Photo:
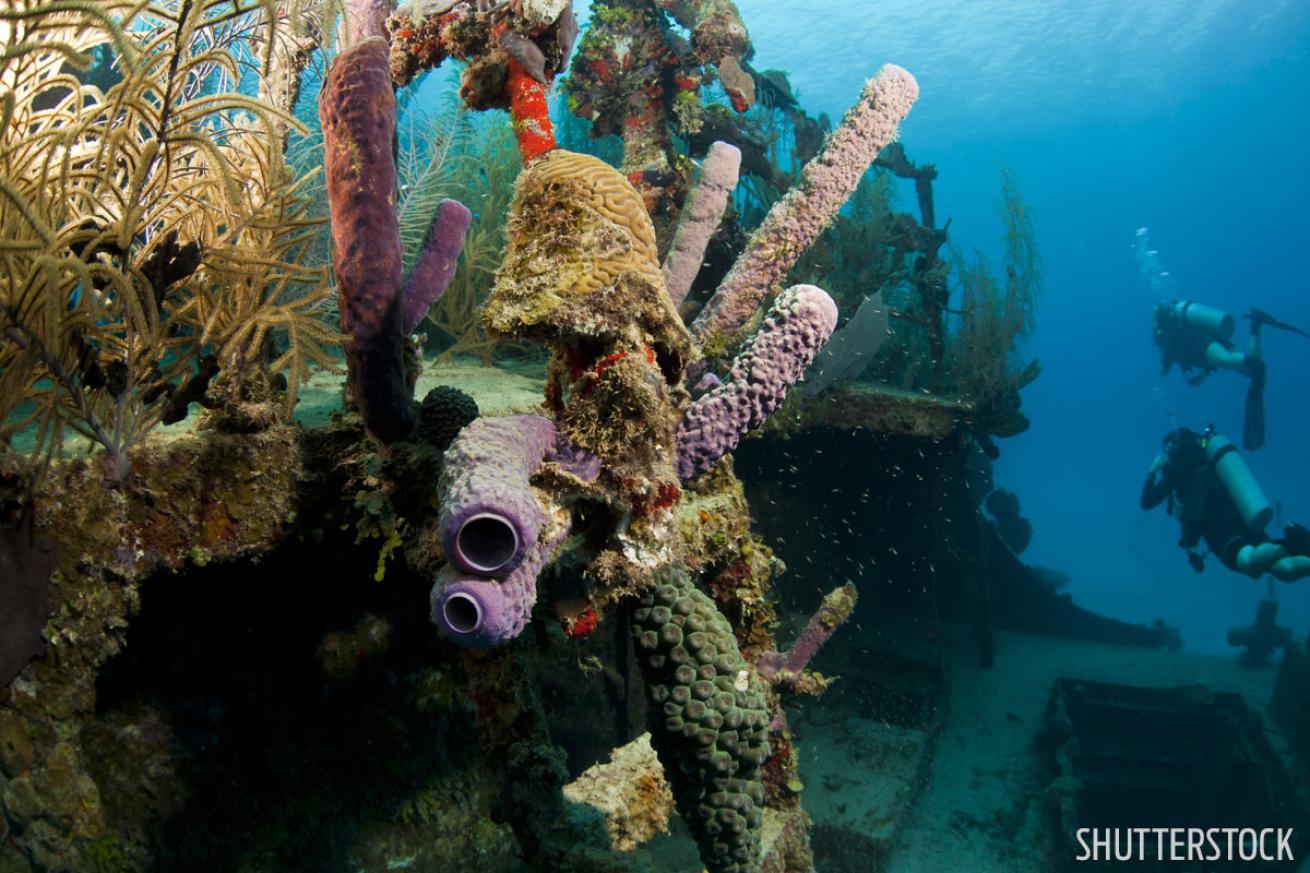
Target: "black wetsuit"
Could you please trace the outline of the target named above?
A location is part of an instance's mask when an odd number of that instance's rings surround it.
[[[1215,368],[1209,360],[1207,352],[1212,343],[1231,353],[1236,351],[1234,344],[1224,336],[1203,326],[1188,322],[1178,311],[1178,306],[1185,312],[1190,303],[1158,304],[1153,313],[1154,339],[1162,354],[1162,374],[1167,375],[1176,363],[1192,386],[1202,383]],[[1244,449],[1253,450],[1261,448],[1265,441],[1265,419],[1263,401],[1265,370],[1263,361],[1254,352],[1242,357],[1241,371],[1250,378],[1246,400],[1243,439]],[[1257,335],[1260,325],[1275,323],[1268,316],[1255,310],[1253,314],[1253,337]]]
[[[1185,441],[1174,447],[1163,467],[1148,474],[1141,495],[1141,507],[1146,511],[1152,509],[1171,498],[1171,512],[1177,504],[1181,531],[1179,545],[1190,550],[1203,538],[1208,548],[1227,567],[1238,572],[1237,557],[1243,546],[1264,543],[1265,538],[1252,535],[1241,518],[1236,506],[1214,471],[1199,441]]]
[[[1211,343],[1217,343],[1230,352],[1236,347],[1220,335],[1204,328],[1193,325],[1175,313],[1171,305],[1158,307],[1155,313],[1154,339],[1162,354],[1162,374],[1167,374],[1175,364],[1179,366],[1187,380],[1193,384],[1199,384],[1214,370],[1207,358],[1206,352]]]

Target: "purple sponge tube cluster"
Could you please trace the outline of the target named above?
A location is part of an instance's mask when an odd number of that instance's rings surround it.
[[[836,305],[826,292],[812,285],[796,285],[779,294],[759,330],[733,362],[728,379],[699,397],[687,410],[677,430],[677,465],[679,478],[686,480],[704,471],[725,454],[733,450],[743,435],[761,424],[783,401],[788,390],[801,376],[834,330],[838,315]]]
[[[340,320],[355,398],[369,431],[386,444],[406,438],[416,421],[403,365],[402,251],[395,205],[397,174],[392,152],[396,112],[390,72],[388,42],[376,36],[349,47],[334,59],[325,80],[318,105],[324,140],[324,160],[333,238],[333,263],[340,300]]]
[[[529,414],[477,419],[463,429],[446,451],[441,481],[439,531],[449,564],[438,576],[431,595],[432,619],[449,639],[463,645],[485,647],[509,640],[522,631],[536,597],[536,577],[568,530],[541,536],[549,520],[531,484],[531,477],[546,460],[588,481],[599,475],[600,460],[571,446],[549,418]]]
[[[370,434],[387,444],[407,438],[416,421],[404,360],[404,335],[412,332],[452,279],[471,218],[469,210],[457,201],[445,200],[438,206],[417,261],[407,277],[403,275],[403,254],[396,204],[398,177],[392,149],[396,128],[396,108],[390,70],[389,49],[382,24],[391,4],[385,0],[349,0],[346,17],[357,41],[339,54],[330,67],[318,103],[324,139],[324,159],[334,247],[333,262],[340,300],[339,311],[354,397]]]
[[[445,453],[444,471],[440,482],[441,508],[439,523],[443,547],[450,563],[464,573],[501,578],[510,574],[523,561],[547,519],[529,482],[558,439],[553,421],[533,414],[501,417],[477,419],[462,430]]]
[[[503,581],[461,574],[451,563],[440,571],[430,596],[431,618],[446,638],[462,646],[480,649],[495,647],[517,637],[528,623],[537,597],[536,580],[543,566],[552,556],[569,531],[569,525],[562,525],[555,533],[533,544],[524,560]]]

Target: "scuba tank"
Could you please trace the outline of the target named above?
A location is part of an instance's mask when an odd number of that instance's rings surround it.
[[[1231,340],[1235,330],[1235,319],[1231,314],[1209,307],[1189,301],[1176,301],[1171,307],[1174,316],[1192,326],[1210,331],[1226,341]]]
[[[1207,457],[1217,476],[1235,505],[1241,517],[1251,532],[1262,533],[1273,517],[1275,511],[1234,445],[1225,437],[1212,431],[1207,434],[1205,445]]]

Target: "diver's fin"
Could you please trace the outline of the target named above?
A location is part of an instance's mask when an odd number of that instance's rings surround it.
[[[1263,447],[1265,440],[1265,419],[1263,399],[1263,392],[1265,381],[1265,365],[1262,359],[1248,357],[1247,364],[1250,371],[1250,383],[1246,394],[1243,445],[1246,450],[1253,451]]]
[[[1290,554],[1300,556],[1310,556],[1310,530],[1298,523],[1292,522],[1286,525],[1281,543]]]
[[[1298,334],[1305,337],[1310,338],[1310,334],[1303,330],[1288,323],[1278,320],[1262,310],[1253,308],[1245,317],[1252,321],[1253,330],[1265,325],[1270,327]]]

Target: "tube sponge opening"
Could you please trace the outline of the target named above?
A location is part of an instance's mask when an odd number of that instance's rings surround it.
[[[445,626],[459,634],[473,634],[482,626],[483,611],[477,600],[466,592],[452,592],[441,605],[441,611]]]
[[[500,513],[485,512],[471,516],[459,526],[454,539],[455,555],[460,566],[467,571],[490,574],[502,570],[523,554],[523,544],[516,526],[506,517]]]
[[[502,580],[463,575],[454,565],[448,565],[439,572],[430,594],[430,618],[445,637],[457,645],[477,649],[484,649],[503,644],[517,637],[527,625],[537,598],[537,577],[567,535],[570,528],[567,512],[556,511],[554,522],[538,541],[529,544],[526,559]]]
[[[460,570],[467,574],[505,576],[522,563],[539,534],[546,517],[533,491],[530,480],[559,439],[552,421],[541,416],[518,415],[478,419],[464,427],[445,452],[440,485],[440,536],[447,555]]]

